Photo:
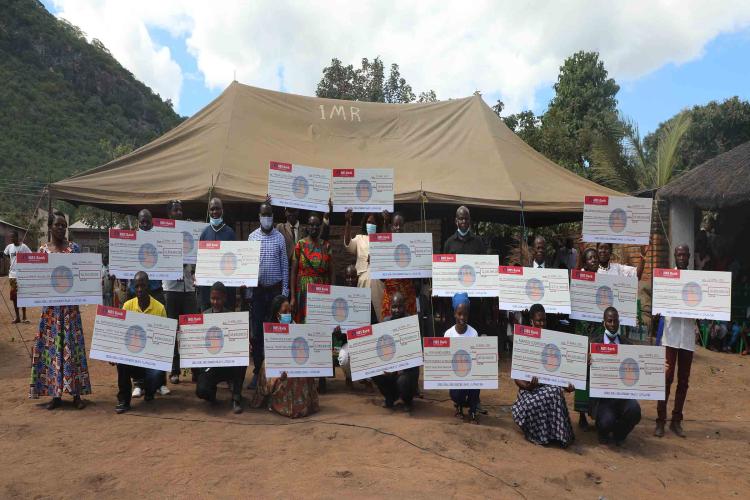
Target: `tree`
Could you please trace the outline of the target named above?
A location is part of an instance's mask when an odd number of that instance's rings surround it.
[[[608,77],[608,73],[599,57],[598,53],[580,51],[565,60],[560,69],[558,79],[554,86],[555,95],[542,119],[542,144],[543,152],[559,163],[580,173],[585,172],[591,158],[592,141],[597,132],[608,129],[617,122],[617,102],[616,97],[619,87],[614,80]]]
[[[750,102],[741,100],[736,96],[719,103],[712,101],[705,105],[694,107],[673,117],[658,126],[656,131],[646,136],[644,142],[646,150],[649,154],[657,150],[659,141],[665,129],[672,126],[673,122],[681,115],[687,113],[691,119],[691,123],[680,144],[676,153],[678,165],[683,169],[689,169],[706,161],[745,142],[750,141]]]
[[[355,69],[353,65],[345,65],[337,58],[332,59],[331,64],[323,69],[323,75],[316,88],[316,96],[327,98],[373,102],[406,103],[414,102],[416,97],[411,85],[401,76],[398,64],[391,64],[389,78],[385,79],[384,65],[380,58],[376,57],[372,62],[367,58],[362,58],[360,68]],[[437,102],[437,97],[433,89],[419,94],[419,102]]]
[[[660,130],[656,149],[648,155],[637,126],[632,120],[622,118],[608,129],[599,132],[593,143],[591,170],[593,179],[614,189],[631,193],[641,190],[658,188],[664,186],[681,171],[678,161],[678,150],[691,124],[691,117],[686,111],[675,117]]]

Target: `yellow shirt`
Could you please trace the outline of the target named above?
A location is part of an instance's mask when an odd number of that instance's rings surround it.
[[[164,317],[167,317],[166,311],[164,306],[158,301],[151,296],[149,306],[145,310],[141,310],[138,301],[137,297],[127,301],[123,306],[123,309],[130,311]]]

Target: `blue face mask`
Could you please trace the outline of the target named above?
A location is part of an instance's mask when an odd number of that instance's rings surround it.
[[[268,231],[272,228],[273,224],[273,217],[271,216],[260,216],[259,218],[261,227],[263,230]]]
[[[368,223],[366,225],[366,231],[368,235],[370,234],[374,234],[377,232],[377,228],[376,224],[372,224]]]
[[[465,231],[463,231],[459,228],[457,228],[457,232],[461,237],[465,237],[470,231],[470,229],[468,229]]]
[[[213,226],[218,226],[222,224],[223,222],[223,217],[216,218],[210,217],[210,224]]]
[[[291,324],[292,320],[292,316],[291,313],[284,313],[280,314],[280,323],[285,324]]]

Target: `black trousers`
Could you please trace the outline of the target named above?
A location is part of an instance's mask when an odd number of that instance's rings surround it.
[[[476,413],[480,398],[480,389],[450,389],[449,393],[451,400],[457,405],[463,407],[468,407],[470,413]]]
[[[199,313],[198,306],[195,292],[188,292],[166,291],[164,293],[166,313],[168,318],[178,320],[180,315],[193,314]],[[175,337],[174,354],[170,375],[180,375],[180,361],[177,336]]]
[[[276,296],[281,295],[282,289],[282,285],[280,282],[269,287],[259,286],[252,289],[251,308],[251,340],[253,364],[254,365],[253,374],[257,375],[261,368],[264,358],[264,344],[263,323],[269,320],[271,304],[273,300]]]
[[[419,367],[414,367],[402,371],[400,374],[385,374],[371,378],[384,397],[387,405],[391,405],[400,398],[406,405],[410,405],[417,392],[419,375]]]
[[[163,372],[157,370],[121,364],[117,364],[118,384],[118,402],[123,403],[130,404],[131,400],[131,395],[133,387],[130,379],[140,381],[145,391],[146,396],[152,397],[161,384]]]
[[[623,441],[640,421],[641,417],[641,410],[638,401],[634,400],[620,399],[601,399],[598,404],[596,415],[596,427],[601,438],[607,438],[611,432],[616,441]]]
[[[200,369],[198,375],[196,387],[196,394],[198,398],[210,401],[214,401],[216,398],[217,386],[219,382],[230,382],[232,387],[232,399],[237,402],[241,402],[241,392],[245,377],[247,367],[242,366],[240,367],[224,367],[205,369]]]

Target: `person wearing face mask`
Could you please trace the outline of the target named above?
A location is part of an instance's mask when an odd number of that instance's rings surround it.
[[[363,216],[360,234],[352,236],[352,219],[353,213],[350,208],[345,214],[344,243],[347,252],[356,256],[356,267],[358,275],[358,287],[371,289],[372,310],[371,314],[373,323],[382,321],[382,311],[381,307],[384,291],[382,281],[370,278],[369,267],[369,235],[383,231],[381,220],[376,213],[368,213]]]
[[[216,402],[216,393],[219,382],[229,382],[232,390],[232,405],[233,413],[237,414],[242,413],[241,394],[247,367],[243,366],[234,366],[230,367],[223,367],[203,368],[198,370],[196,388],[196,394],[198,398],[214,403]],[[203,314],[215,314],[231,312],[225,308],[226,294],[226,288],[222,282],[215,282],[210,288],[210,299],[211,307],[203,312]]]
[[[258,287],[246,289],[246,297],[250,300],[251,308],[252,344],[254,370],[249,389],[255,389],[264,356],[263,325],[271,316],[271,305],[274,297],[281,295],[289,297],[289,263],[286,252],[286,243],[281,233],[273,227],[273,209],[269,198],[260,205],[259,214],[260,227],[249,235],[248,241],[260,241],[260,256],[258,282]]]
[[[457,228],[456,233],[447,238],[443,246],[443,253],[448,254],[458,254],[481,255],[486,254],[486,246],[482,239],[474,233],[471,227],[471,215],[469,210],[466,206],[461,206],[456,210],[455,223]],[[475,297],[470,299],[470,310],[471,316],[468,321],[474,325],[481,331],[483,331],[482,326],[486,318],[482,318],[482,299]],[[443,308],[448,309],[448,301],[443,301]]]
[[[318,396],[316,378],[310,377],[289,378],[286,372],[282,372],[281,376],[277,378],[266,378],[265,367],[263,363],[259,372],[257,389],[250,403],[251,408],[266,408],[283,416],[291,418],[298,418],[307,416],[319,411],[319,400]],[[269,321],[288,324],[293,323],[290,302],[284,295],[278,295],[271,300]]]
[[[307,288],[308,284],[333,284],[335,271],[330,244],[320,238],[321,224],[321,217],[315,213],[311,213],[308,218],[308,235],[295,244],[292,261],[290,288],[291,294],[291,309],[296,323],[305,323],[307,310],[306,306]]]
[[[539,383],[537,377],[533,377],[531,381],[513,380],[519,388],[518,397],[511,408],[513,419],[523,432],[526,439],[534,444],[545,445],[555,442],[560,444],[565,449],[575,438],[566,403],[563,393],[576,390],[572,384],[565,388]],[[529,314],[531,326],[537,328],[546,328],[546,313],[542,304],[533,304],[529,310]]]
[[[641,409],[638,400],[601,398],[591,398],[589,412],[595,420],[600,443],[604,444],[608,443],[611,436],[619,447],[628,435],[641,420]],[[603,313],[604,332],[591,340],[592,343],[615,344],[628,345],[632,343],[620,333],[619,313],[616,308],[610,306]]]
[[[236,236],[234,230],[224,222],[223,213],[223,204],[221,199],[214,197],[209,202],[209,224],[203,231],[200,236],[200,241],[236,241]],[[201,311],[210,308],[210,286],[200,286],[199,292]],[[227,287],[225,307],[230,312],[235,311],[236,303],[236,288],[231,287]]]

